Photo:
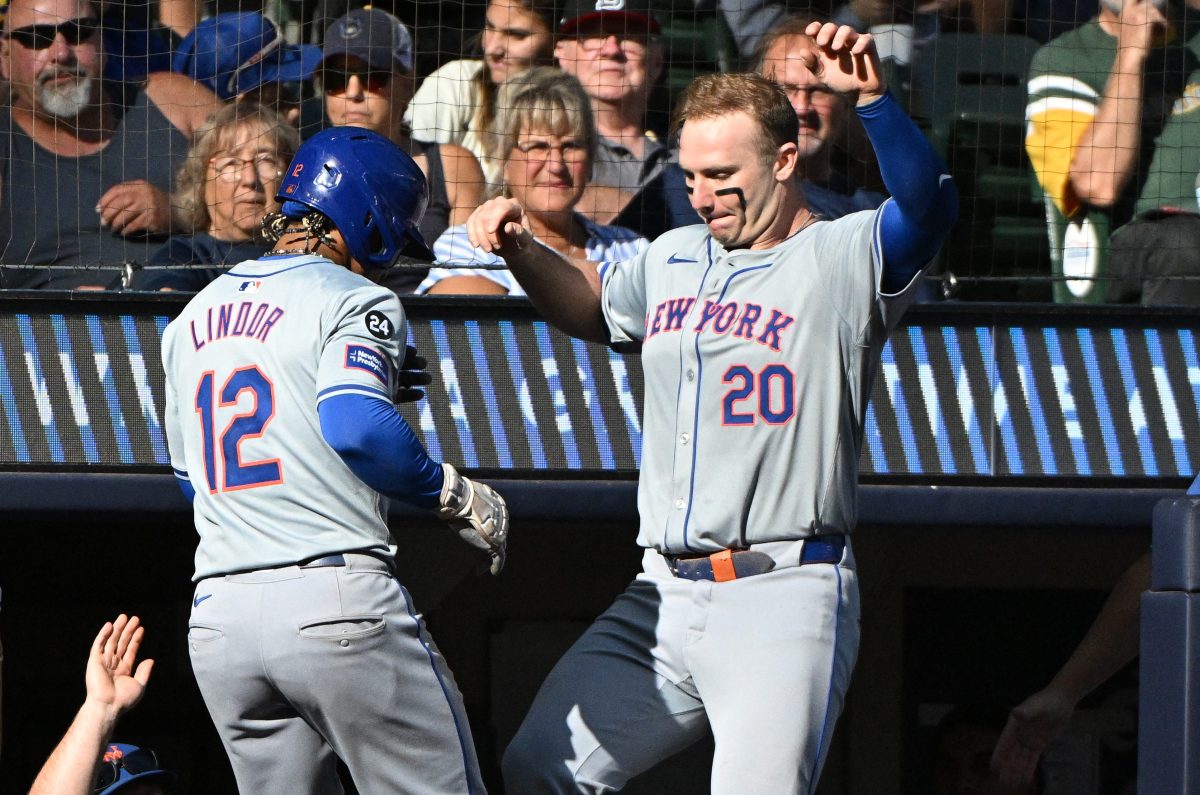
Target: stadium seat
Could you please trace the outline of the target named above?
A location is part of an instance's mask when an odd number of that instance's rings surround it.
[[[958,186],[962,202],[960,220],[943,253],[943,267],[948,281],[957,285],[956,297],[1002,300],[1050,300],[1049,281],[1029,278],[1049,275],[1048,239],[1042,205],[1032,189],[1032,172],[1024,148],[1027,67],[1040,44],[1026,37],[1009,35],[945,34],[915,55],[912,77],[912,107],[914,115],[926,120],[933,145],[946,160]]]

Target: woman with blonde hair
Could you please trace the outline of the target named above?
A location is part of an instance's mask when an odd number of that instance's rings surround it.
[[[588,96],[575,78],[553,67],[537,67],[506,82],[498,94],[494,156],[499,164],[503,182],[496,190],[521,202],[534,235],[542,243],[568,257],[600,263],[628,259],[648,245],[647,240],[629,228],[598,225],[575,210],[590,178],[597,137]],[[433,269],[418,288],[417,293],[498,294],[525,295],[520,286],[498,257],[470,245],[465,225],[448,228],[434,244],[434,253],[443,267]],[[479,264],[497,269],[478,269]]]
[[[299,134],[279,113],[254,101],[229,104],[212,114],[200,129],[179,172],[172,200],[180,215],[196,230],[193,234],[172,236],[150,259],[148,268],[134,277],[133,289],[198,291],[231,266],[248,259],[256,259],[271,249],[260,228],[264,214],[278,208],[275,196],[282,175],[299,146]],[[215,268],[171,268],[162,266],[186,266],[208,264]]]

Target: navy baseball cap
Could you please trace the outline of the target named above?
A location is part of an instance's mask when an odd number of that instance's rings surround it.
[[[368,7],[353,10],[334,21],[325,32],[322,54],[322,60],[339,55],[353,56],[366,63],[369,68],[382,71],[398,71],[411,74],[413,67],[413,41],[409,30],[399,19],[384,11]]]
[[[291,45],[286,42],[276,22],[255,12],[223,13],[200,22],[182,42],[173,59],[172,70],[184,74],[209,87],[224,101],[269,83],[296,83],[312,77],[321,59],[321,49],[312,45]]]
[[[113,743],[106,748],[100,764],[94,786],[94,791],[99,795],[113,795],[120,792],[131,782],[155,779],[163,783],[174,780],[175,774],[160,767],[153,751],[129,744]]]
[[[661,33],[661,29],[651,10],[648,0],[566,0],[562,18],[559,25],[559,34],[572,35],[582,28],[614,32],[639,33],[657,35]]]

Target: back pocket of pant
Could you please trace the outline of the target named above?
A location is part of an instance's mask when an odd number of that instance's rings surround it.
[[[299,625],[299,633],[301,637],[320,640],[358,639],[368,637],[382,632],[385,627],[385,621],[382,615],[356,615],[354,616],[341,616],[315,620]]]

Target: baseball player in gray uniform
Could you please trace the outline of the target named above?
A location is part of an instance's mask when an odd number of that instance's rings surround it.
[[[596,270],[571,266],[532,239],[522,223],[523,208],[511,199],[497,198],[478,209],[467,224],[472,243],[502,255],[546,318],[572,335],[602,343],[640,344],[646,383],[639,502],[643,571],[558,663],[546,680],[502,762],[507,791],[521,793],[608,792],[712,730],[716,740],[712,793],[808,793],[816,785],[858,650],[859,590],[847,534],[855,526],[857,461],[872,377],[882,346],[956,215],[957,195],[944,167],[884,86],[871,36],[819,22],[809,30],[816,42],[805,63],[830,89],[850,94],[872,140],[892,197],[882,208],[824,222],[807,208],[798,184],[797,119],[782,88],[756,75],[710,75],[697,78],[678,104],[679,158],[694,207],[706,224],[668,231],[635,259]]]
[[[280,182],[281,211],[266,222],[278,242],[271,254],[237,265],[198,294],[167,328],[163,343],[169,444],[173,468],[193,502],[199,540],[188,642],[195,675],[243,793],[340,793],[336,759],[344,761],[360,793],[475,793],[484,792],[460,693],[411,600],[391,571],[396,549],[385,521],[385,496],[432,508],[469,542],[491,555],[493,574],[503,565],[508,510],[496,492],[431,459],[393,405],[406,343],[406,319],[396,295],[368,280],[412,247],[423,248],[417,227],[427,199],[425,179],[410,157],[380,135],[357,128],[338,128],[317,134],[303,145]]]

